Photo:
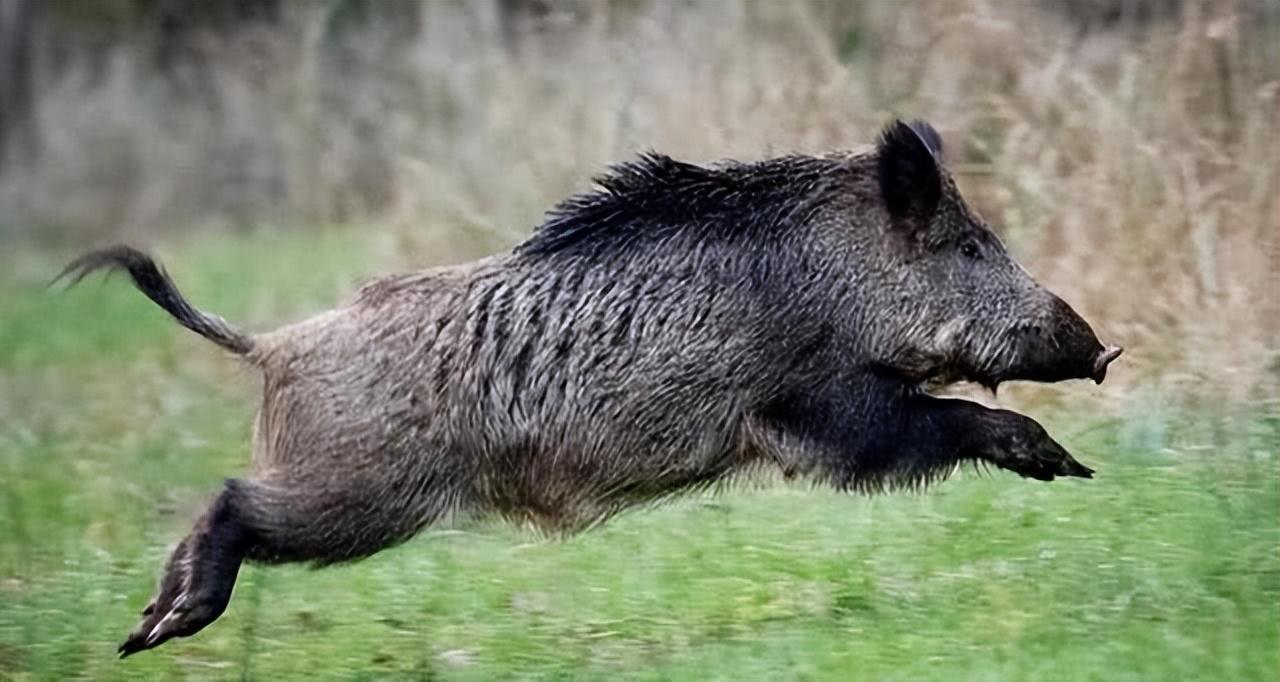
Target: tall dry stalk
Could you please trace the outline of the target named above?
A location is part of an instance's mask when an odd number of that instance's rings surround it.
[[[92,69],[67,68],[40,88],[42,162],[0,178],[0,228],[7,239],[59,229],[78,238],[144,234],[159,227],[213,221],[243,224],[373,220],[392,224],[415,264],[466,259],[512,244],[539,222],[541,212],[606,165],[649,147],[696,161],[862,145],[893,114],[928,117],[942,130],[963,188],[1034,272],[1130,349],[1107,389],[1112,396],[1137,383],[1174,394],[1275,400],[1280,369],[1280,281],[1280,5],[1263,0],[1028,2],[1021,0],[923,0],[919,2],[550,2],[565,12],[514,17],[501,11],[514,3],[421,3],[411,16],[335,30],[334,3],[293,4],[282,31],[211,38],[198,88],[161,79],[149,65],[143,44],[114,44]]]

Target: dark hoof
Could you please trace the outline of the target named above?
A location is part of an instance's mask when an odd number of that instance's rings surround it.
[[[1094,470],[1083,465],[1074,459],[1070,459],[1062,463],[1057,475],[1064,476],[1071,476],[1089,479],[1093,478]]]
[[[121,658],[158,646],[173,638],[193,635],[218,618],[226,608],[235,578],[234,568],[228,581],[225,570],[220,570],[215,557],[212,562],[199,551],[191,549],[193,543],[190,537],[178,545],[166,566],[165,573],[155,597],[142,611],[143,618],[117,650]]]
[[[990,410],[983,414],[983,419],[979,424],[980,442],[979,457],[1024,477],[1045,481],[1052,481],[1058,477],[1092,478],[1093,471],[1076,461],[1071,454],[1051,437],[1042,426],[1030,418],[1007,410]]]
[[[1064,451],[1049,457],[1039,456],[1027,461],[1022,462],[1013,470],[1024,477],[1045,481],[1052,481],[1057,477],[1069,477],[1092,478],[1095,471],[1081,464]]]

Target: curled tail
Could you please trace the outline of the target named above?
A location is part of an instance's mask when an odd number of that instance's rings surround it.
[[[89,252],[69,263],[53,282],[70,277],[72,286],[94,271],[101,269],[125,269],[139,290],[176,319],[182,325],[234,353],[244,355],[253,349],[253,341],[250,336],[232,326],[220,317],[194,308],[182,295],[167,274],[150,256],[132,247],[117,245]]]

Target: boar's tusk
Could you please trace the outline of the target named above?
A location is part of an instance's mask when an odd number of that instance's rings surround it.
[[[1091,377],[1097,384],[1101,384],[1105,378],[1108,365],[1122,354],[1123,348],[1119,346],[1107,346],[1099,355],[1096,359]]]

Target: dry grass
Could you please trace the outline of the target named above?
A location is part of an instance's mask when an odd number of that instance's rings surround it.
[[[96,72],[68,70],[42,88],[43,162],[0,179],[0,210],[12,235],[55,229],[76,237],[142,236],[162,225],[213,222],[244,224],[370,220],[396,229],[413,264],[470,258],[513,243],[537,223],[541,212],[605,165],[646,147],[697,160],[859,146],[892,114],[928,117],[942,130],[965,193],[1007,237],[1032,271],[1130,349],[1107,394],[1126,397],[1136,385],[1218,399],[1277,399],[1280,280],[1280,9],[1265,0],[1186,0],[1181,16],[1082,29],[1046,2],[929,0],[919,2],[671,3],[619,0],[610,4],[552,3],[568,10],[515,26],[501,20],[498,5],[423,3],[413,36],[394,23],[371,22],[337,35],[322,5],[294,5],[279,36],[248,32],[210,42],[211,66],[194,88],[156,79],[137,44],[113,48]]]

